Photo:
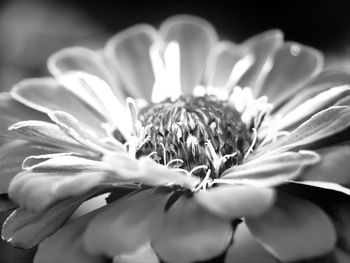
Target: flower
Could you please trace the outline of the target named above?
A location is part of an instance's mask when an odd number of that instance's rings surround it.
[[[104,262],[111,259],[115,262],[187,262],[224,259],[228,262],[291,262],[324,258],[346,262],[349,258],[349,179],[348,173],[350,112],[349,105],[350,71],[345,68],[323,69],[322,53],[298,43],[283,42],[281,31],[272,30],[254,37],[239,45],[219,40],[213,27],[202,19],[190,16],[174,16],[165,21],[158,31],[149,25],[137,25],[112,37],[102,51],[94,51],[79,47],[64,49],[49,57],[48,68],[55,78],[24,79],[8,93],[1,94],[1,133],[15,139],[2,147],[0,162],[3,173],[0,180],[1,210],[16,208],[3,225],[2,237],[16,247],[29,248],[39,244],[35,262]]]

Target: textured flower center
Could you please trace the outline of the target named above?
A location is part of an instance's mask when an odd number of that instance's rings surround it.
[[[151,105],[141,110],[139,118],[143,126],[147,127],[147,133],[150,139],[138,150],[138,155],[147,155],[152,154],[153,158],[160,163],[174,168],[180,168],[190,171],[200,166],[206,166],[206,169],[200,169],[194,174],[203,178],[209,169],[212,171],[210,177],[219,177],[222,171],[232,166],[242,163],[243,157],[251,142],[251,135],[242,121],[240,114],[231,106],[227,102],[221,101],[211,96],[199,97],[187,96],[183,96],[174,101],[169,99],[159,103]]]

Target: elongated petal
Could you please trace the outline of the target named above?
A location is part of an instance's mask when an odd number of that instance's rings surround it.
[[[61,50],[55,53],[50,56],[47,63],[49,71],[56,77],[59,77],[69,72],[76,71],[82,71],[98,77],[102,79],[108,83],[113,89],[115,95],[120,99],[124,99],[124,95],[119,86],[116,74],[111,72],[106,65],[102,55],[99,51],[90,50],[90,49],[82,47],[70,47]]]
[[[277,263],[277,260],[264,249],[255,239],[252,235],[244,222],[240,223],[234,233],[233,243],[230,247],[227,253],[225,262],[230,263]]]
[[[269,151],[271,152],[273,150],[277,152],[286,151],[293,149],[306,148],[312,144],[316,144],[325,139],[335,135],[350,126],[350,108],[346,106],[333,106],[314,115],[312,117],[297,128],[289,135],[276,142],[266,146],[261,147],[254,153],[249,157],[255,158]]]
[[[272,63],[272,56],[276,50],[278,48],[282,45],[283,41],[283,33],[278,30],[269,30],[251,38],[241,44],[241,49],[245,52],[253,55],[255,59],[254,63],[250,69],[246,72],[238,82],[238,86],[243,88],[248,87],[252,88],[253,93],[256,97],[261,96],[261,92],[259,92],[264,79],[265,79],[268,72],[270,71]]]
[[[220,186],[207,191],[201,191],[196,194],[195,197],[199,204],[212,213],[225,219],[231,220],[243,217],[254,217],[258,216],[270,208],[275,199],[275,193],[273,189],[267,188],[260,188],[244,185],[235,185],[233,186],[224,187]]]
[[[103,160],[109,167],[110,171],[112,171],[118,176],[122,179],[136,182],[140,182],[147,185],[157,186],[166,185],[179,185],[187,188],[193,190],[198,183],[198,178],[191,176],[186,175],[182,173],[172,171],[146,158],[141,158],[138,160],[131,158],[124,154],[112,154],[110,155],[105,155]]]
[[[100,255],[94,255],[88,254],[84,248],[82,236],[87,226],[91,220],[100,210],[96,211],[98,212],[91,213],[84,216],[65,225],[57,232],[43,241],[39,246],[36,254],[34,259],[34,263],[62,263],[62,261],[68,263],[104,263],[106,260],[104,256]]]
[[[325,91],[306,101],[302,104],[292,110],[287,114],[279,121],[277,125],[277,129],[282,130],[286,130],[301,124],[304,121],[309,118],[314,114],[327,108],[334,105],[338,101],[342,98],[350,94],[350,85],[344,85],[346,86],[335,87],[326,91]]]
[[[350,175],[349,173],[350,169],[350,165],[349,161],[350,157],[350,145],[341,145],[337,146],[333,146],[324,148],[316,151],[321,157],[322,161],[315,165],[307,169],[303,174],[300,180],[305,180],[312,181],[310,180],[321,181],[325,181],[330,182],[337,183],[341,185],[350,185]]]
[[[350,84],[350,70],[347,68],[330,68],[326,69],[318,75],[309,83],[304,88],[299,91],[277,110],[276,114],[283,116],[287,114],[292,110],[293,110],[301,104],[310,99],[325,91],[335,87],[344,86]]]
[[[316,205],[309,201],[305,200],[285,194],[280,194],[277,199],[277,203],[268,211],[259,218],[248,218],[246,221],[249,228],[252,233],[262,246],[277,258],[283,261],[288,262],[311,258],[325,254],[333,249],[336,241],[336,236],[334,227],[329,217]]]
[[[127,91],[136,98],[143,98],[150,101],[151,97],[151,93],[155,80],[150,57],[150,49],[153,44],[160,41],[160,38],[157,31],[152,26],[144,24],[137,25],[119,33],[108,41],[105,50],[106,59],[110,60],[110,61],[115,68],[126,87]]]
[[[90,129],[99,134],[105,134],[105,130],[101,127],[102,123],[106,122],[106,118],[94,110],[89,109],[87,105],[78,97],[75,94],[64,88],[55,79],[49,78],[40,78],[36,79],[26,79],[17,84],[11,91],[11,95],[13,98],[27,106],[44,113],[49,113],[52,111],[64,111],[73,114]]]
[[[44,114],[28,107],[18,102],[11,97],[9,93],[0,93],[0,136],[5,137],[11,137],[11,135],[8,131],[8,127],[17,122],[25,120],[34,120],[49,121],[48,117]]]
[[[243,184],[267,187],[281,184],[298,177],[306,166],[312,165],[320,161],[319,157],[315,152],[307,151],[301,151],[297,152],[286,152],[273,155],[268,154],[239,166],[235,166],[226,170],[220,179],[220,182],[225,183],[225,182],[230,183]]]
[[[49,144],[57,147],[76,150],[78,151],[89,152],[90,149],[86,148],[85,146],[74,140],[63,132],[57,125],[48,122],[36,121],[22,121],[15,124],[9,127],[9,130],[20,138],[39,143]]]
[[[199,205],[194,199],[181,196],[167,212],[163,227],[157,236],[153,239],[152,246],[159,257],[167,262],[190,262],[210,259],[222,253],[228,246],[231,240],[232,234],[232,228],[228,220],[224,220],[208,212]]]
[[[220,42],[215,44],[210,52],[208,56],[208,63],[205,72],[205,81],[206,85],[218,88],[222,88],[226,86],[232,72],[234,66],[239,60],[243,58],[243,52],[234,44],[230,42]]]
[[[191,94],[195,86],[199,84],[202,79],[208,54],[212,46],[217,40],[217,36],[214,28],[206,21],[194,16],[179,15],[169,18],[163,22],[160,28],[160,32],[167,43],[174,42],[178,43],[180,48],[180,68],[181,88],[184,94]]]
[[[22,163],[26,157],[33,155],[44,154],[51,153],[51,151],[43,147],[37,146],[27,142],[14,141],[4,145],[0,149],[0,194],[8,192],[8,188],[10,183],[14,176],[22,170]]]
[[[269,99],[270,102],[276,105],[282,102],[288,98],[303,86],[309,80],[320,72],[323,66],[323,57],[320,52],[312,48],[295,43],[287,43],[277,50],[274,56],[272,68],[267,76],[261,89],[261,94],[266,95]]]
[[[111,257],[130,253],[142,248],[151,242],[152,238],[162,224],[163,220],[164,210],[168,193],[159,191],[158,192],[151,189],[128,196],[118,201],[109,204],[107,208],[94,218],[89,225],[86,230],[83,237],[85,247],[89,253],[97,255],[102,254]]]
[[[2,231],[2,237],[16,247],[27,249],[33,247],[41,242],[45,238],[57,230],[73,213],[85,200],[97,194],[97,190],[84,195],[67,199],[61,202],[52,205],[39,213],[26,210],[25,208],[19,208],[8,217],[3,226]]]

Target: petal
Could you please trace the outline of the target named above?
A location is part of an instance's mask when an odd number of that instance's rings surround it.
[[[160,40],[158,33],[152,26],[144,24],[137,25],[119,33],[108,41],[105,48],[105,58],[110,61],[115,68],[127,89],[126,91],[136,98],[143,98],[150,101],[151,97],[151,93],[155,80],[150,57],[150,49],[152,45]]]
[[[307,200],[309,200],[321,207],[329,215],[332,220],[336,230],[338,239],[337,240],[337,249],[341,249],[350,254],[350,205],[350,191],[349,189],[333,183],[329,183],[312,181],[292,182],[289,184],[279,187],[279,190]]]
[[[75,150],[79,152],[87,153],[91,152],[90,149],[83,145],[78,142],[70,137],[65,133],[56,125],[48,122],[38,121],[22,121],[15,124],[9,127],[9,130],[19,138],[39,143],[49,144],[55,146],[62,148],[68,149]]]
[[[99,51],[94,51],[87,48],[81,47],[70,47],[61,50],[57,52],[50,56],[47,63],[49,71],[53,75],[57,78],[67,73],[74,71],[81,71],[96,76],[105,81],[110,85],[113,89],[114,94],[120,99],[125,99],[123,92],[118,88],[118,84],[117,75],[109,71],[108,67],[106,65],[102,55]]]
[[[51,151],[43,147],[37,146],[27,142],[14,141],[4,145],[0,149],[0,167],[1,171],[0,182],[0,194],[8,192],[8,188],[11,181],[15,175],[22,171],[22,163],[26,157],[33,155],[44,154],[51,153]]]
[[[255,97],[259,97],[262,93],[259,93],[262,83],[270,69],[271,69],[272,57],[277,48],[281,46],[283,42],[283,33],[279,30],[269,30],[253,37],[242,43],[241,46],[242,50],[247,53],[251,54],[255,57],[255,61],[251,68],[245,73],[239,81],[237,85],[243,88],[248,87],[252,88],[253,93]]]
[[[303,170],[307,166],[309,166],[319,162],[320,158],[315,152],[309,151],[301,151],[297,152],[286,152],[275,154],[275,155],[267,153],[259,158],[238,166],[234,166],[228,169],[223,173],[221,178],[217,181],[222,183],[226,182],[230,184],[236,183],[237,184],[245,184],[260,187],[269,187],[283,183],[285,183],[289,180],[293,179],[300,175]]]
[[[53,111],[64,111],[70,113],[74,113],[75,116],[90,129],[99,134],[105,134],[105,130],[101,127],[102,123],[106,122],[106,118],[94,110],[89,109],[87,105],[73,93],[62,87],[55,79],[49,78],[40,78],[36,79],[26,79],[17,84],[11,91],[11,96],[23,104],[36,110],[46,113]]]
[[[95,111],[96,115],[100,115],[107,119],[107,125],[109,126],[110,132],[113,132],[116,127],[122,132],[125,137],[130,136],[130,130],[132,126],[131,120],[131,116],[124,105],[119,101],[108,84],[101,79],[95,76],[82,72],[73,72],[65,74],[58,78],[58,80],[63,86],[74,94],[89,107],[90,111]]]
[[[277,263],[277,260],[270,255],[254,238],[244,222],[240,223],[235,232],[233,242],[227,253],[226,260],[225,262],[230,263]]]
[[[326,69],[317,76],[301,90],[282,105],[276,112],[277,115],[283,116],[287,114],[294,109],[299,105],[312,98],[316,96],[320,93],[324,91],[328,90],[334,87],[344,86],[350,84],[350,70],[347,68],[330,68]]]
[[[350,94],[350,85],[345,85],[343,86],[335,87],[325,91],[306,101],[286,114],[279,122],[278,120],[277,129],[280,130],[290,130],[291,128],[301,124],[301,123],[309,118],[314,114],[327,108],[334,105],[338,101],[342,98]]]
[[[320,149],[316,151],[321,157],[322,161],[315,165],[307,169],[302,175],[301,180],[310,180],[331,182],[336,183],[342,185],[350,185],[350,173],[349,175],[350,165],[349,161],[350,159],[350,145],[339,145]]]
[[[84,195],[67,199],[61,202],[52,205],[39,213],[26,210],[25,208],[19,208],[8,217],[3,226],[2,231],[2,237],[14,246],[26,249],[31,248],[40,243],[45,238],[54,232],[65,223],[77,208],[86,200],[97,194],[97,190]]]
[[[109,167],[110,171],[112,171],[118,176],[122,179],[130,181],[142,183],[146,185],[157,186],[164,186],[179,185],[187,188],[191,190],[197,185],[199,180],[194,176],[189,175],[178,172],[173,171],[169,169],[162,165],[156,163],[152,160],[142,157],[138,160],[134,159],[129,156],[125,154],[106,154],[103,159]]]
[[[25,120],[36,120],[49,121],[48,117],[44,114],[23,105],[12,98],[9,93],[0,93],[0,135],[2,136],[11,137],[11,134],[9,134],[8,129],[9,126],[17,122]]]
[[[167,43],[174,42],[178,43],[180,48],[180,68],[181,88],[184,94],[192,94],[194,87],[200,83],[204,73],[205,65],[207,61],[207,57],[213,45],[217,40],[217,36],[214,28],[208,22],[197,17],[185,15],[179,15],[171,17],[164,21],[160,28],[160,32]]]
[[[297,149],[301,148],[306,149],[312,145],[315,145],[325,139],[335,135],[345,130],[350,124],[350,108],[346,106],[333,106],[314,115],[312,117],[297,128],[289,135],[274,143],[258,148],[258,150],[249,157],[254,158],[265,153],[273,151],[277,152],[286,151],[293,149]]]
[[[282,261],[288,262],[311,258],[325,254],[334,248],[336,240],[336,236],[334,227],[328,216],[316,205],[309,201],[282,193],[278,195],[276,204],[269,210],[259,218],[248,218],[246,221],[247,225],[254,236],[262,246],[278,259]]]
[[[312,78],[320,72],[323,66],[323,57],[320,52],[312,48],[296,43],[286,43],[276,51],[275,55],[274,55],[272,68],[267,76],[261,89],[261,94],[267,96],[272,104],[277,105],[284,101],[301,88]]]
[[[230,77],[234,66],[237,62],[243,58],[243,52],[239,50],[239,48],[234,44],[230,42],[219,42],[214,45],[208,56],[208,63],[205,72],[205,85],[218,88],[222,88],[226,86],[228,81]]]
[[[90,221],[100,210],[97,210],[96,212],[88,214],[82,217],[67,224],[54,234],[46,239],[39,245],[38,250],[36,254],[34,259],[34,263],[62,263],[62,261],[68,263],[103,263],[107,260],[101,255],[94,255],[88,254],[84,248],[82,236],[86,228]]]
[[[196,193],[195,198],[201,206],[216,215],[225,219],[231,220],[243,217],[257,217],[271,207],[275,199],[275,193],[273,189],[267,188],[260,188],[244,185],[234,185],[236,186],[222,187],[218,187],[205,191],[200,191]]]
[[[134,253],[119,255],[121,256],[115,256],[113,262],[114,263],[145,263],[143,262],[152,263],[160,263],[160,262],[157,256],[152,248],[148,245],[144,247],[143,247],[135,252]]]
[[[111,257],[130,253],[142,248],[146,245],[150,243],[152,238],[159,228],[163,221],[164,210],[168,193],[161,191],[155,191],[151,189],[127,196],[119,201],[114,202],[110,204],[93,219],[87,228],[83,236],[85,249],[90,253],[96,255],[100,254]]]
[[[223,253],[230,243],[232,236],[232,229],[231,224],[228,220],[224,220],[209,213],[204,209],[192,198],[181,196],[167,212],[163,226],[159,233],[153,238],[152,246],[159,257],[166,262],[190,262],[210,259]]]

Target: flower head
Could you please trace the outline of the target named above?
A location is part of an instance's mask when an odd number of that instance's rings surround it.
[[[239,45],[220,40],[212,26],[202,19],[189,16],[174,16],[165,21],[158,30],[149,25],[137,25],[112,37],[101,52],[78,47],[61,50],[49,58],[48,67],[54,78],[24,79],[8,93],[1,94],[1,135],[17,139],[2,147],[0,162],[3,172],[0,182],[2,210],[17,208],[5,222],[2,231],[2,237],[17,247],[28,248],[40,244],[34,262],[82,262],[130,262],[143,261],[188,262],[209,260],[220,257],[228,262],[275,260],[286,262],[318,258],[327,255],[338,260],[349,257],[349,235],[344,234],[349,216],[348,169],[350,112],[349,106],[350,72],[345,68],[323,69],[322,53],[297,43],[284,42],[281,31],[273,30],[260,34]]]

